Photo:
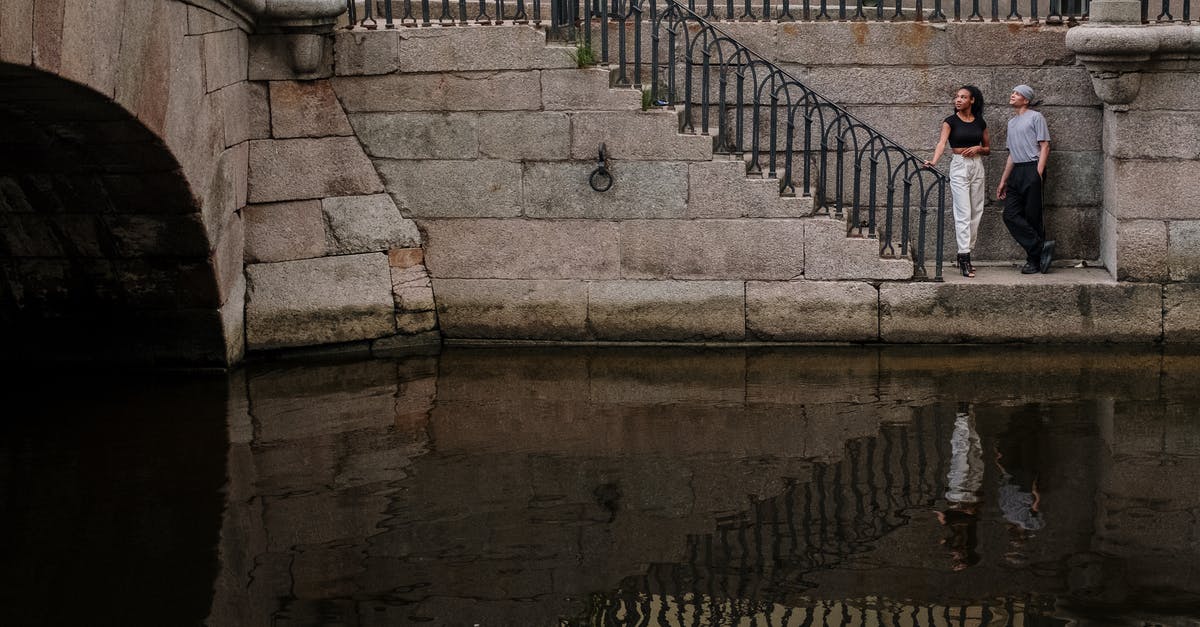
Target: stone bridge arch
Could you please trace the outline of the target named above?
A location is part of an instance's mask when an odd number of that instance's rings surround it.
[[[0,0],[0,255],[0,323],[7,354],[23,361],[48,355],[152,363],[227,364],[239,359],[243,350],[243,235],[240,212],[245,203],[252,86],[246,81],[248,14],[220,2],[161,0]]]

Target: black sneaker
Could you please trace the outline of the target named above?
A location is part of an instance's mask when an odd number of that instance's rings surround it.
[[[1038,265],[1036,265],[1032,262],[1027,262],[1021,269],[1021,274],[1032,274],[1039,273],[1040,270]]]
[[[1039,269],[1041,273],[1047,273],[1050,268],[1055,248],[1055,240],[1048,240],[1043,243],[1040,259]]]

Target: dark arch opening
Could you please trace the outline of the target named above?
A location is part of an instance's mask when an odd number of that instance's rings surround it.
[[[208,237],[198,203],[178,162],[160,138],[118,104],[91,89],[36,69],[0,63],[0,337],[3,359],[17,362],[95,360],[144,364],[225,364],[227,352],[219,310],[220,302]]]

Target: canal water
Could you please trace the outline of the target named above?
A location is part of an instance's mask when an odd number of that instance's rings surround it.
[[[228,375],[43,372],[11,376],[0,450],[0,520],[5,540],[0,599],[4,625],[439,625],[549,627],[585,625],[889,626],[1200,625],[1200,356],[1110,347],[871,347],[710,350],[647,348],[448,348],[437,354],[391,359],[258,363]]]

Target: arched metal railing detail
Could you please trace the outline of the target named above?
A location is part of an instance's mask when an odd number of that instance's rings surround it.
[[[659,6],[657,0],[621,0],[610,16],[619,32],[624,32],[628,21],[642,15],[632,8],[647,4],[651,17],[649,68],[645,75],[636,68],[631,79],[624,70],[630,57],[639,62],[648,51],[617,46],[618,82],[636,87],[647,87],[655,102],[680,111],[680,132],[714,136],[714,153],[745,161],[747,175],[777,179],[780,193],[786,196],[812,196],[816,212],[848,221],[848,235],[878,239],[880,255],[912,256],[916,278],[926,278],[925,257],[931,211],[934,215],[934,280],[941,280],[946,178],[938,172],[922,167],[923,160],[844,108],[823,97],[790,73],[758,54],[692,10],[673,0]],[[641,32],[640,24],[634,21],[634,33]],[[882,210],[884,226],[878,228]]]

